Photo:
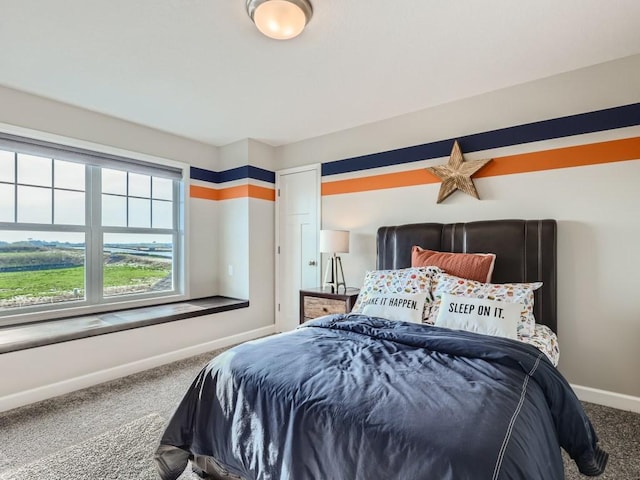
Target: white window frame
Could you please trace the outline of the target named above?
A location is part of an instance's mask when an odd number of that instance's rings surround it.
[[[96,153],[131,159],[133,165],[145,164],[171,167],[181,172],[181,178],[173,183],[173,207],[174,229],[123,227],[109,227],[101,225],[101,168],[113,168],[108,165],[97,168],[86,168],[85,195],[86,219],[83,225],[32,224],[14,222],[0,222],[0,230],[73,232],[85,234],[85,300],[39,305],[0,311],[0,326],[11,325],[83,315],[183,301],[189,298],[189,284],[185,269],[188,262],[186,235],[188,228],[188,199],[190,166],[182,162],[65,137],[31,130],[0,123],[0,133],[25,137],[34,140],[53,143],[74,148],[89,150]],[[171,234],[173,238],[172,270],[173,276],[173,290],[161,293],[140,293],[103,297],[103,289],[95,287],[102,284],[103,266],[102,262],[103,246],[103,235],[109,233]],[[89,288],[90,281],[94,288]],[[92,223],[98,227],[92,228]]]

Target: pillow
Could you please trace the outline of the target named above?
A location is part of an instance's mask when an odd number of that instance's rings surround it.
[[[521,304],[520,320],[517,331],[519,336],[532,336],[535,326],[535,319],[533,314],[534,296],[533,292],[542,286],[542,282],[493,284],[474,281],[443,273],[439,275],[434,294],[434,299],[426,323],[433,324],[437,317],[442,295],[446,293],[471,298],[487,298],[487,299]]]
[[[518,339],[523,342],[534,346],[544,353],[549,359],[553,365],[557,367],[560,355],[558,339],[556,335],[548,326],[539,324],[536,323],[534,333],[531,337],[519,337]]]
[[[422,323],[424,308],[428,292],[413,294],[377,294],[371,295],[363,305],[362,315],[374,316],[396,321],[402,321],[416,323]]]
[[[443,293],[438,313],[435,322],[436,326],[469,331],[489,335],[517,339],[517,329],[522,308],[522,304],[486,299],[488,298],[471,298]]]
[[[448,273],[460,277],[483,282],[490,282],[494,267],[496,255],[491,253],[457,253],[441,252],[424,249],[418,246],[413,246],[412,249],[411,261],[412,267],[433,266],[439,267]]]
[[[371,295],[382,294],[406,294],[427,293],[422,319],[426,319],[429,313],[430,307],[433,300],[433,291],[436,284],[438,275],[443,271],[437,267],[421,267],[419,268],[409,268],[393,270],[379,270],[367,271],[357,300],[352,310],[352,313],[363,313],[363,309],[368,300]]]

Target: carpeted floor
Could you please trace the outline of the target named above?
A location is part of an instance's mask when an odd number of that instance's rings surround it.
[[[197,373],[208,360],[218,354],[221,350],[197,356],[111,382],[0,414],[0,480],[21,480],[29,478],[44,480],[87,480],[91,479],[148,480],[157,478],[152,456],[168,418]],[[610,455],[607,471],[599,479],[640,480],[640,415],[591,404],[584,404],[600,438],[601,445]],[[589,478],[580,475],[572,462],[565,456],[566,480],[575,480]],[[186,470],[179,480],[194,480],[199,477]]]
[[[120,475],[120,465],[126,465],[127,478],[136,478],[140,480],[153,480],[158,478],[152,461],[154,441],[161,436],[166,420],[158,414],[151,414],[135,420],[115,429],[81,443],[66,448],[21,467],[0,473],[0,480],[18,480],[35,478],[40,480],[110,479],[124,478]]]
[[[162,418],[163,427],[198,372],[208,361],[223,350],[218,350],[166,365],[137,374],[0,414],[0,480],[3,474],[42,461],[69,448],[92,441],[96,437],[116,430],[138,419],[154,414]],[[147,478],[142,471],[138,471],[133,464],[112,465],[117,471],[112,476],[84,477],[65,476],[55,480],[95,480],[99,479],[140,480]],[[163,428],[154,436],[148,452],[152,455],[156,448]],[[199,478],[186,473],[180,480]],[[149,456],[146,463],[154,469],[153,458]],[[156,479],[155,469],[151,478]],[[40,477],[22,477],[23,479]]]

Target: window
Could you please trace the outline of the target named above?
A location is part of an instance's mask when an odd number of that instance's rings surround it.
[[[92,307],[132,301],[152,300],[181,294],[182,190],[182,169],[0,134],[0,325],[3,317],[38,312],[47,312],[73,307]]]

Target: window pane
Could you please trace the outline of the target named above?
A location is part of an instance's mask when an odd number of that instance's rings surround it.
[[[21,223],[38,223],[51,224],[52,205],[51,188],[30,187],[24,186],[18,186],[18,196],[17,221]]]
[[[58,160],[54,160],[54,186],[58,188],[62,188],[85,191],[85,165],[77,163],[62,161]]]
[[[15,202],[14,192],[15,186],[6,184],[0,184],[0,222],[14,222],[15,220],[14,216]]]
[[[153,217],[152,228],[173,228],[173,206],[172,202],[165,201],[153,200],[152,202],[153,214],[152,219]]]
[[[0,150],[0,182],[15,182],[15,167],[14,152],[4,151]]]
[[[152,177],[153,197],[154,199],[173,200],[173,181],[169,179],[154,177]]]
[[[0,231],[0,312],[7,309],[34,305],[76,301],[84,299],[85,293],[84,268],[85,256],[84,233],[52,232],[38,232]]]
[[[129,173],[129,190],[128,194],[131,196],[135,196],[149,198],[151,197],[151,177],[147,175],[138,174],[134,173]]]
[[[172,259],[173,254],[172,235],[136,234],[105,234],[103,239],[104,247],[104,267],[103,271],[104,283],[104,296],[128,295],[138,293],[169,291],[173,290]]]
[[[54,192],[54,224],[85,225],[85,206],[84,202],[85,194],[82,192],[76,192],[56,189]]]
[[[52,159],[23,154],[18,154],[18,174],[17,179],[18,183],[23,184],[43,186],[50,187],[52,184]]]
[[[101,169],[102,181],[102,193],[108,193],[126,195],[127,191],[127,174],[123,171],[107,169]]]
[[[126,214],[127,208],[126,201],[126,197],[102,194],[102,226],[127,226],[127,218]]]
[[[128,227],[151,227],[151,212],[150,210],[151,204],[150,200],[134,198],[129,197],[129,220]]]

